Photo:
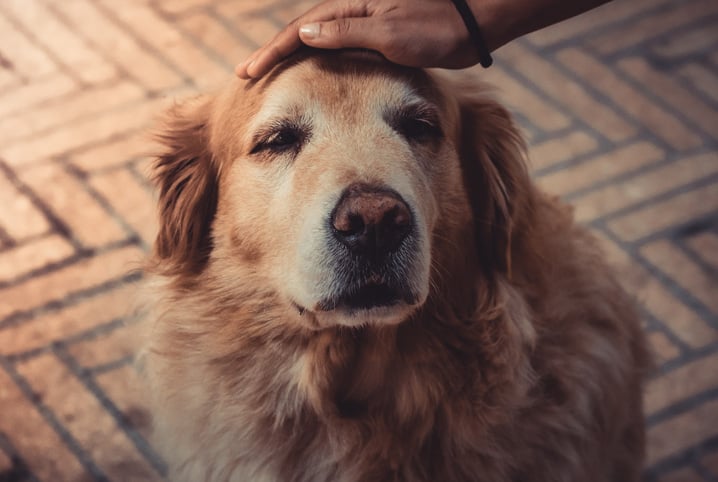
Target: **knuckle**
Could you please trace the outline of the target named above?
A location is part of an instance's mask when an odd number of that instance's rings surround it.
[[[350,32],[351,28],[351,21],[345,18],[341,18],[336,20],[334,30],[335,28],[335,33],[339,36],[345,36]]]

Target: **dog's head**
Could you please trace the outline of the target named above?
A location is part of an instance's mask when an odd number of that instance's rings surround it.
[[[438,74],[393,66],[377,56],[361,52],[309,53],[297,55],[258,82],[234,82],[218,95],[174,108],[161,135],[166,150],[156,163],[156,180],[160,193],[160,229],[155,246],[155,256],[166,275],[189,279],[213,278],[231,294],[260,286],[301,313],[316,327],[402,322],[427,301],[430,292],[466,276],[458,271],[472,270],[486,277],[505,275],[510,269],[512,231],[528,186],[521,141],[505,109],[485,96],[484,86],[439,78]]]

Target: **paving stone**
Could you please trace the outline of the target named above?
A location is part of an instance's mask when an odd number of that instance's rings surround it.
[[[707,469],[714,477],[718,477],[718,451],[715,450],[709,453],[702,457],[701,461],[701,465]]]
[[[594,98],[588,91],[585,84],[574,81],[555,68],[553,64],[518,44],[514,43],[502,48],[502,60],[508,63],[519,72],[527,72],[530,81],[561,105],[570,110],[587,124],[613,142],[625,141],[635,135],[636,129],[631,122],[622,117],[603,102]]]
[[[641,249],[641,253],[669,277],[678,283],[689,293],[718,315],[718,299],[714,277],[702,269],[675,246],[666,241],[661,240],[647,245]]]
[[[77,440],[81,447],[95,463],[100,470],[112,480],[123,481],[134,481],[157,480],[155,472],[148,462],[133,444],[125,432],[119,429],[119,421],[112,417],[101,403],[76,376],[52,354],[46,354],[19,365],[19,372],[27,378],[33,389],[73,437]],[[67,397],[65,393],[72,393],[73,397]]]
[[[660,160],[664,157],[664,152],[651,143],[645,142],[640,142],[591,158],[577,165],[571,166],[538,179],[539,185],[548,191],[556,194],[563,195],[585,189],[593,185],[635,170]]]
[[[718,354],[706,356],[670,371],[648,383],[646,390],[646,399],[645,408],[648,415],[666,409],[682,400],[693,397],[709,390],[718,385]]]
[[[140,236],[147,245],[151,244],[157,232],[157,220],[156,199],[148,189],[143,185],[138,177],[126,169],[118,169],[95,175],[90,179],[90,183],[97,191],[111,206]]]
[[[69,295],[100,285],[105,282],[120,278],[139,266],[139,261],[142,256],[142,251],[133,245],[125,248],[116,249],[88,259],[84,259],[64,268],[52,272],[44,276],[33,278],[19,284],[0,290],[0,320],[8,315],[32,309],[52,301],[58,301]]]
[[[280,26],[313,5],[315,0],[133,0],[125,3],[108,0],[0,0],[0,477],[15,477],[14,458],[40,481],[159,480],[157,449],[152,446],[146,391],[132,361],[137,347],[136,284],[124,284],[128,274],[140,268],[156,231],[155,195],[147,181],[157,146],[149,134],[168,105],[232,78],[231,68],[276,34]],[[718,479],[718,397],[718,148],[718,53],[714,52],[718,29],[718,4],[713,0],[615,0],[595,10],[513,42],[496,51],[492,69],[474,69],[482,80],[497,85],[496,97],[517,115],[530,143],[531,167],[539,184],[574,203],[576,219],[595,230],[624,288],[640,303],[658,371],[647,382],[645,404],[649,419],[647,471],[654,482],[713,482]]]
[[[54,343],[84,334],[100,331],[108,324],[131,317],[133,314],[134,286],[121,286],[85,299],[80,300],[42,314],[35,316],[28,320],[16,325],[0,329],[0,355],[14,355],[30,352],[48,347]],[[64,275],[58,279],[64,279]]]
[[[35,201],[25,192],[20,189],[14,181],[16,177],[11,178],[0,171],[0,213],[0,227],[12,238],[19,240],[46,233],[50,228],[50,224]]]
[[[0,411],[2,415],[0,419],[0,432],[9,436],[13,446],[18,453],[29,466],[33,473],[42,480],[51,481],[65,481],[86,480],[88,475],[76,457],[68,448],[62,439],[51,427],[39,411],[36,403],[23,394],[16,384],[4,371],[0,371]]]
[[[588,54],[574,48],[569,48],[558,53],[557,58],[568,68],[585,78],[587,82],[591,81],[602,94],[613,101],[618,108],[623,110],[634,117],[642,119],[644,125],[658,136],[677,149],[684,149],[693,148],[701,145],[701,140],[690,127],[683,124],[674,116],[645,96],[641,89],[632,86],[622,79],[611,69]],[[627,59],[620,64],[635,77],[643,76],[647,67],[641,69],[642,61],[634,59]],[[642,84],[653,83],[653,78],[645,80]]]
[[[582,155],[590,152],[597,148],[597,143],[594,137],[587,134],[583,131],[574,131],[569,134],[533,145],[530,150],[531,167],[534,169],[540,169],[550,167],[556,164],[570,160]]]
[[[4,4],[5,11],[12,15],[26,30],[42,33],[34,37],[45,50],[49,51],[66,66],[71,68],[75,74],[83,81],[90,83],[96,83],[106,79],[115,72],[115,68],[64,24],[43,3],[36,1],[32,1],[32,7],[28,9],[27,0],[7,0]],[[98,76],[98,71],[105,74]]]
[[[667,362],[674,359],[680,355],[680,350],[663,332],[653,332],[649,334],[649,341],[655,361],[660,364]]]
[[[655,198],[673,190],[679,190],[687,184],[699,181],[718,173],[718,153],[713,152],[692,156],[682,157],[675,161],[645,172],[640,176],[614,183],[575,199],[576,209],[576,217],[579,221],[586,222]],[[689,204],[688,213],[694,207]],[[678,218],[683,211],[677,210]],[[713,194],[710,189],[709,195]]]
[[[130,423],[132,428],[136,430],[147,440],[151,440],[151,420],[148,407],[148,401],[145,395],[146,387],[133,365],[125,365],[117,369],[96,376],[98,383],[112,400],[120,411]]]
[[[659,482],[703,482],[706,480],[692,468],[685,467],[671,472],[664,476],[660,477]]]
[[[69,173],[59,165],[41,165],[22,172],[22,180],[34,189],[54,214],[66,224],[70,231],[71,236],[87,247],[97,247],[125,239],[128,235],[117,221],[108,215],[107,211],[95,197],[84,186],[82,180]]]
[[[116,363],[134,355],[140,340],[138,331],[139,325],[135,322],[127,321],[114,330],[73,344],[67,348],[70,353],[80,365],[87,368],[91,368]]]
[[[32,240],[7,250],[0,252],[0,283],[9,281],[21,277],[29,272],[36,270],[70,257],[75,251],[72,245],[63,237],[54,234],[47,237]]]
[[[648,432],[647,463],[651,465],[671,456],[689,449],[693,446],[718,435],[718,417],[714,417],[718,410],[718,400],[711,400],[697,406],[693,409],[675,416],[650,428]]]

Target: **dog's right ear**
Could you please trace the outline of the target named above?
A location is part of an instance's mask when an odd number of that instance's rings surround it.
[[[197,274],[204,268],[212,249],[211,228],[217,207],[218,191],[218,170],[209,145],[210,102],[206,99],[198,100],[175,106],[168,111],[164,125],[156,137],[165,148],[157,157],[153,167],[153,178],[159,192],[159,228],[154,247],[155,255],[163,271],[173,274]]]

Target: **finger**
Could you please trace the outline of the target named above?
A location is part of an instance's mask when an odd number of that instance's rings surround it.
[[[255,52],[246,60],[235,67],[236,74],[242,78],[258,77],[264,74],[275,64],[298,48],[302,43],[299,39],[299,26],[306,23],[329,20],[345,16],[366,14],[365,0],[328,0],[317,5],[290,23],[269,42]]]
[[[236,65],[234,71],[237,76],[243,79],[249,79],[250,77],[247,72],[248,66],[252,65],[260,50],[258,50],[251,54],[247,59]]]
[[[332,49],[345,48],[365,48],[380,51],[384,44],[383,40],[384,25],[382,21],[371,17],[339,18],[331,21],[317,22],[302,25],[299,30],[299,37],[303,43],[312,47]]]

